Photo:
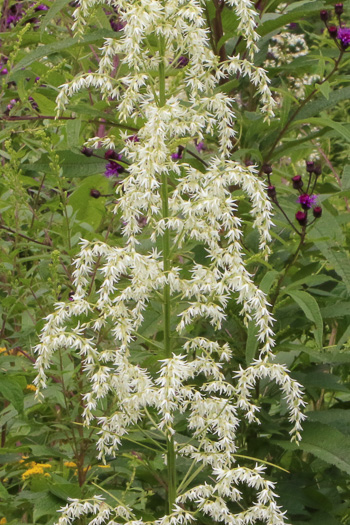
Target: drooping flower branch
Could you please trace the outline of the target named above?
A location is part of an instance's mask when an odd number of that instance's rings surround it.
[[[112,393],[114,400],[113,409],[97,419],[101,429],[98,443],[99,457],[115,455],[123,438],[136,423],[155,426],[166,439],[167,489],[168,513],[155,522],[160,525],[189,523],[205,516],[227,523],[251,524],[260,520],[278,525],[284,523],[283,514],[276,504],[272,483],[263,480],[261,467],[245,468],[237,466],[235,454],[241,411],[249,421],[257,421],[258,407],[252,402],[252,390],[256,381],[267,378],[275,381],[281,388],[290,411],[294,439],[298,439],[303,417],[300,387],[282,366],[271,362],[274,343],[271,317],[265,295],[255,284],[244,263],[241,221],[229,187],[240,186],[251,203],[251,211],[260,240],[259,249],[267,258],[269,251],[272,206],[266,195],[266,186],[256,175],[256,168],[243,166],[229,159],[234,120],[230,97],[215,89],[223,75],[246,74],[257,88],[266,116],[273,116],[273,103],[265,72],[251,62],[257,39],[254,8],[248,0],[230,0],[226,3],[235,9],[239,20],[238,30],[246,34],[250,60],[236,56],[222,64],[210,48],[203,5],[198,0],[107,0],[110,7],[116,7],[123,26],[121,37],[105,40],[98,72],[80,76],[63,87],[57,100],[59,109],[64,109],[75,91],[93,86],[115,106],[120,119],[133,119],[140,126],[136,140],[117,129],[103,140],[99,137],[88,140],[86,147],[93,148],[100,145],[113,150],[117,147],[130,165],[117,191],[118,199],[115,210],[122,217],[124,242],[123,247],[82,240],[75,264],[75,293],[72,301],[56,304],[56,311],[48,316],[37,349],[37,387],[41,390],[46,386],[46,371],[57,348],[75,349],[81,358],[92,388],[83,395],[85,423],[89,424],[94,417],[99,401]],[[238,371],[233,381],[229,380],[224,370],[234,351],[217,336],[191,336],[190,327],[200,320],[206,320],[217,333],[226,317],[227,302],[232,295],[240,305],[245,321],[255,320],[261,345],[259,357],[245,370]],[[140,367],[133,358],[134,346],[150,303],[156,297],[162,300],[162,341],[146,340],[158,354],[158,366],[148,369]],[[90,503],[73,502],[64,509],[58,525],[67,525],[83,514],[91,513],[97,516],[89,523],[140,523],[126,507],[111,508],[97,498]],[[217,142],[217,148],[202,171],[190,164],[183,153],[187,144],[203,141],[206,136]],[[200,463],[208,470],[206,485],[198,484],[190,473],[191,487],[176,480],[176,461],[181,457]],[[98,0],[82,0],[75,14],[77,31],[83,28],[92,7],[103,2]],[[232,510],[229,502],[240,502],[243,497],[238,484],[255,488],[256,496],[246,510]],[[188,439],[181,444],[176,441],[176,417],[186,416]],[[203,245],[207,255],[205,263],[194,262],[188,254],[194,244]],[[130,72],[123,76],[113,77],[113,58],[118,53]],[[145,217],[152,245],[145,248],[141,239],[140,217]],[[97,299],[91,298],[91,275],[98,264]],[[102,343],[99,336],[108,327],[116,347]],[[183,55],[189,59],[181,68],[175,66]],[[194,512],[190,501],[198,502]]]

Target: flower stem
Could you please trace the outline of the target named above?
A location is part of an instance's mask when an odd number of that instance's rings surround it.
[[[168,513],[170,514],[176,499],[176,458],[174,442],[174,438],[169,432],[167,442],[168,498]],[[164,340],[164,352],[167,359],[171,358],[171,305],[170,288],[169,284],[165,284],[163,294],[163,318]],[[159,66],[159,106],[162,107],[166,104],[165,87],[165,66],[164,62],[165,40],[162,35],[160,38],[160,53],[162,60]],[[170,231],[166,225],[162,240],[163,271],[167,277],[171,266],[170,259]],[[162,216],[165,221],[169,216],[169,203],[167,174],[164,170],[161,177]]]

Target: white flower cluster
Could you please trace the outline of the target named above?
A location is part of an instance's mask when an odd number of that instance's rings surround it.
[[[299,57],[306,56],[309,52],[309,48],[305,39],[305,36],[301,34],[295,34],[288,31],[284,31],[272,37],[268,49],[268,57],[264,64],[265,67],[276,67],[286,65]],[[308,74],[304,73],[301,77],[287,76],[288,83],[290,88],[290,92],[298,99],[305,97],[305,86],[312,85],[320,80],[320,76],[316,74]],[[277,95],[275,98],[276,103],[281,107],[282,99]]]
[[[251,421],[256,421],[258,408],[252,401],[253,384],[260,379],[274,380],[280,386],[289,408],[294,435],[299,440],[302,404],[300,386],[290,378],[286,369],[271,362],[273,345],[272,319],[264,293],[255,284],[245,265],[241,240],[242,226],[230,188],[239,186],[250,201],[253,224],[259,235],[261,253],[268,257],[272,211],[264,183],[257,177],[255,168],[243,166],[229,159],[234,121],[230,98],[215,89],[221,77],[238,73],[247,75],[256,86],[268,115],[272,115],[272,99],[265,72],[245,58],[233,57],[221,65],[210,47],[203,3],[198,0],[108,0],[109,5],[116,6],[125,25],[122,38],[106,39],[98,72],[79,77],[63,87],[58,99],[58,107],[63,110],[71,95],[83,88],[94,86],[106,97],[113,98],[120,118],[142,121],[137,141],[129,139],[126,133],[104,140],[104,145],[124,144],[122,152],[129,162],[128,173],[120,186],[116,211],[123,218],[124,247],[84,241],[75,262],[75,294],[71,303],[57,303],[56,311],[48,316],[36,349],[38,374],[36,381],[39,391],[45,387],[47,370],[57,349],[77,350],[92,388],[83,395],[85,423],[89,424],[100,400],[111,394],[113,398],[113,411],[97,419],[101,429],[98,442],[99,457],[116,454],[122,439],[131,427],[141,421],[164,436],[168,447],[166,462],[180,456],[209,470],[208,483],[188,490],[185,481],[178,487],[168,515],[156,521],[156,525],[178,525],[190,523],[205,515],[216,521],[234,525],[245,525],[263,521],[269,524],[283,525],[284,518],[275,501],[272,483],[263,480],[261,466],[250,469],[236,466],[237,436],[242,412]],[[245,370],[240,370],[231,382],[226,367],[234,353],[229,345],[218,342],[219,337],[189,336],[194,323],[204,318],[217,332],[225,319],[228,300],[235,296],[246,322],[255,320],[261,347],[258,359]],[[141,368],[132,358],[134,341],[141,336],[145,313],[152,300],[160,297],[163,302],[164,344],[156,340],[147,340],[159,356],[157,372]],[[85,502],[73,501],[64,509],[58,525],[68,525],[84,514],[94,514],[90,525],[125,523],[129,525],[142,525],[123,507],[111,508],[99,498]],[[179,147],[211,135],[218,142],[217,154],[212,156],[202,171],[184,160],[180,164],[171,156]],[[240,21],[238,31],[246,35],[250,57],[256,48],[255,13],[250,0],[228,0],[227,4],[234,8]],[[242,500],[239,484],[253,488],[257,495],[248,509],[234,512],[228,503]],[[84,26],[85,19],[100,0],[82,0],[75,13],[77,30]],[[178,415],[186,416],[190,438],[181,444],[176,442],[175,422]],[[129,73],[121,78],[111,78],[115,54],[122,56]],[[146,249],[140,241],[140,217],[146,217],[152,247]],[[207,254],[206,263],[190,262],[192,245],[202,245]],[[108,348],[100,339],[101,331],[107,329],[114,341],[114,348]],[[97,300],[91,301],[91,275],[95,275]],[[185,55],[189,64],[174,72],[177,61]],[[150,44],[149,35],[159,43],[157,47]],[[192,512],[191,501],[196,502],[197,510]],[[100,137],[89,142],[97,147]],[[176,314],[171,310],[176,301]]]

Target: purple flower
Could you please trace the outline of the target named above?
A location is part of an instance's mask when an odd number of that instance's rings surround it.
[[[35,7],[34,11],[47,11],[49,8],[44,4],[39,4],[39,5]]]
[[[189,63],[189,59],[188,58],[184,56],[180,56],[177,62],[175,67],[177,68],[181,68],[185,67]]]
[[[302,208],[305,210],[309,209],[315,204],[316,204],[317,197],[318,196],[314,195],[303,194],[298,197],[297,202],[301,204]]]
[[[197,143],[197,141],[195,141],[195,146],[198,152],[200,153],[206,150],[205,142],[201,141]]]
[[[131,136],[126,139],[130,141],[132,142],[136,142],[134,143],[140,142],[139,138],[138,138],[137,134],[135,134]]]
[[[17,100],[15,99],[11,99],[9,104],[7,106],[7,110],[9,111],[14,107],[17,102]]]
[[[34,110],[39,110],[38,105],[33,98],[34,97],[29,96],[28,99],[31,105]]]
[[[4,75],[8,74],[8,69],[6,68],[2,68],[0,71],[0,75]]]
[[[178,150],[176,153],[171,154],[171,158],[174,160],[178,160],[182,159],[183,155],[184,147],[180,146],[179,145]]]
[[[122,31],[122,30],[125,26],[125,22],[124,22],[117,20],[110,20],[110,24],[113,31],[118,32]]]
[[[346,49],[350,44],[350,28],[343,27],[339,27],[337,33],[337,37],[340,41],[343,48]]]
[[[106,165],[105,173],[104,173],[107,178],[114,177],[112,176],[117,176],[123,172],[125,170],[124,169],[121,165],[116,162],[112,162],[114,161],[110,162]]]

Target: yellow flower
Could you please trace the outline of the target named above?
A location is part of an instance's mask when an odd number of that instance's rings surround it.
[[[26,390],[33,391],[35,392],[37,389],[37,387],[36,386],[32,384],[28,384],[26,387]]]
[[[46,477],[50,477],[50,473],[45,473],[44,469],[50,468],[53,467],[49,464],[42,464],[34,462],[31,462],[28,466],[29,468],[22,475],[22,480],[26,480],[35,475],[43,475]]]
[[[70,461],[66,461],[65,463],[64,461],[64,466],[68,467],[69,468],[76,468],[77,466],[75,462]]]
[[[7,524],[7,519],[4,517],[0,519],[0,525],[4,525]]]
[[[5,347],[0,347],[0,354],[8,351],[7,350]]]

